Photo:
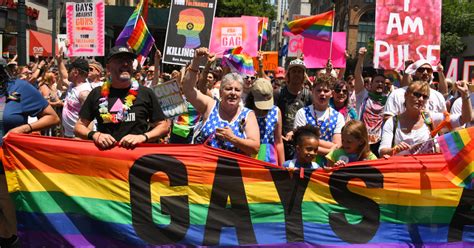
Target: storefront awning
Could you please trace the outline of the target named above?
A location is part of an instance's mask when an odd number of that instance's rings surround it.
[[[35,56],[35,55],[47,57],[48,56],[52,56],[52,38],[50,34],[47,34],[35,31],[29,30],[29,55],[31,56]]]

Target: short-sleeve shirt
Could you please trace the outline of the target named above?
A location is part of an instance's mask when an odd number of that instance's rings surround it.
[[[294,160],[288,160],[283,163],[283,167],[288,168],[300,168],[302,167],[301,164],[296,161],[296,159],[292,159]],[[311,161],[311,169],[316,169],[322,167],[319,164],[313,161],[312,163]],[[310,168],[306,166],[305,166],[302,168]]]
[[[303,88],[298,95],[294,95],[290,93],[287,87],[285,86],[278,92],[274,92],[275,105],[280,109],[282,116],[282,135],[286,135],[289,132],[293,130],[295,120],[297,112],[302,108],[311,104],[312,99],[312,95],[309,89]]]
[[[406,85],[405,87],[399,88],[391,92],[387,99],[384,109],[384,114],[392,116],[401,114],[406,110],[404,105],[405,101],[405,94],[407,87]],[[447,111],[445,100],[442,94],[434,89],[430,89],[430,95],[425,108],[427,111],[434,112],[442,113]]]
[[[451,108],[451,114],[457,114],[461,115],[462,113],[462,99],[461,97],[457,99],[456,99],[453,104]],[[470,94],[471,104],[471,105],[474,109],[474,94]],[[466,127],[469,127],[474,126],[474,121],[470,121],[472,122],[466,123]]]
[[[425,123],[421,128],[414,130],[408,133],[403,132],[400,128],[400,124],[398,119],[394,138],[394,117],[390,117],[385,123],[383,127],[381,145],[380,143],[379,152],[384,148],[392,148],[392,140],[394,145],[404,142],[411,146],[414,145],[425,142],[431,139],[429,127]],[[429,112],[429,115],[433,124],[433,127],[437,127],[445,118],[444,113],[439,113]],[[452,128],[460,127],[460,121],[461,115],[456,114],[450,116],[450,123]],[[399,153],[402,154],[406,154],[406,151]]]
[[[80,118],[91,121],[97,118],[98,131],[112,135],[117,141],[128,134],[141,134],[148,131],[149,123],[165,120],[165,117],[155,94],[151,89],[140,85],[138,89],[138,94],[128,114],[126,119],[118,123],[104,123],[99,113],[99,100],[101,97],[101,87],[94,88],[90,93],[84,103],[79,114]],[[125,102],[124,98],[128,95],[129,88],[123,89],[118,89],[111,87],[108,99],[108,107],[110,113],[114,113],[114,109],[120,108]]]
[[[335,128],[330,132],[333,134],[340,134],[342,129],[345,124],[344,116],[337,111],[329,107],[326,111],[318,111],[313,109],[315,108],[311,107],[307,107],[309,108],[309,113],[313,118],[319,122],[328,122],[331,115],[332,114],[337,114],[337,120],[335,126]],[[295,117],[294,127],[295,129],[299,127],[304,126],[307,124],[309,124],[306,115],[308,111],[305,111],[305,108],[299,109]],[[326,141],[332,141],[332,136],[331,139]],[[321,130],[322,133],[325,130]],[[323,133],[321,137],[325,136],[323,135]]]
[[[36,117],[48,106],[48,102],[44,98],[39,91],[26,81],[17,79],[13,81],[8,81],[7,92],[5,98],[5,103],[3,111],[2,121],[3,127],[2,132],[2,136],[12,129],[28,122],[28,116]]]
[[[333,150],[326,155],[326,159],[335,163],[336,162],[340,160],[342,160],[347,163],[359,161],[358,158],[358,154],[350,154],[344,151],[344,149],[340,149]],[[371,151],[367,157],[368,158],[362,159],[362,161],[367,160],[376,160],[377,158]]]

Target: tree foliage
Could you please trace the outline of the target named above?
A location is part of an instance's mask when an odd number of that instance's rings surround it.
[[[262,16],[269,17],[269,19],[274,19],[275,15],[275,11],[273,6],[268,3],[268,0],[254,0],[250,1],[246,0],[218,0],[216,16],[221,17],[239,17],[243,15],[254,16]]]
[[[443,1],[442,22],[441,33],[442,31],[441,44],[442,58],[445,58],[449,56],[458,56],[465,50],[466,46],[461,39],[462,37],[474,34],[474,4],[467,1],[458,1],[453,0],[449,1]]]

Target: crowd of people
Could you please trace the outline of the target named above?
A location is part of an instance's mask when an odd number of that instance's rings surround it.
[[[472,97],[467,82],[454,82],[444,77],[442,64],[433,68],[427,60],[407,61],[403,72],[391,72],[401,79],[396,82],[385,71],[365,68],[363,64],[367,50],[360,48],[354,75],[347,75],[343,69],[333,69],[329,60],[327,67],[316,71],[311,78],[302,58],[293,59],[286,68],[279,67],[277,71],[262,71],[262,56],[258,56],[259,70],[253,75],[242,75],[224,66],[215,65],[218,59],[205,48],[198,48],[191,63],[180,70],[164,73],[160,69],[161,53],[156,51],[153,66],[136,67],[136,55],[128,47],[113,47],[107,57],[105,67],[94,59],[74,58],[64,59],[61,51],[54,59],[37,59],[26,66],[18,66],[15,58],[8,61],[0,59],[0,130],[2,138],[8,133],[30,133],[75,139],[89,139],[101,150],[118,146],[131,149],[141,143],[199,143],[249,156],[275,165],[290,168],[327,168],[344,166],[348,163],[419,152],[419,144],[433,143],[428,152],[436,152],[435,136],[466,125],[472,125]],[[153,89],[159,84],[172,79],[177,80],[188,108],[185,113],[170,119],[165,116]],[[0,246],[14,244],[16,240],[14,208],[8,197],[3,166],[0,166]],[[204,68],[200,69],[203,60]]]

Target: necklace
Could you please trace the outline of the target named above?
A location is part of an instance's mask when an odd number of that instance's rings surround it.
[[[128,92],[128,94],[125,98],[125,102],[122,107],[117,113],[113,114],[109,112],[108,107],[108,97],[110,93],[111,82],[108,80],[101,86],[101,97],[99,100],[99,113],[102,119],[103,119],[103,123],[118,123],[126,119],[128,115],[128,112],[133,105],[134,102],[138,93],[139,84],[135,81],[132,81],[132,85]]]

